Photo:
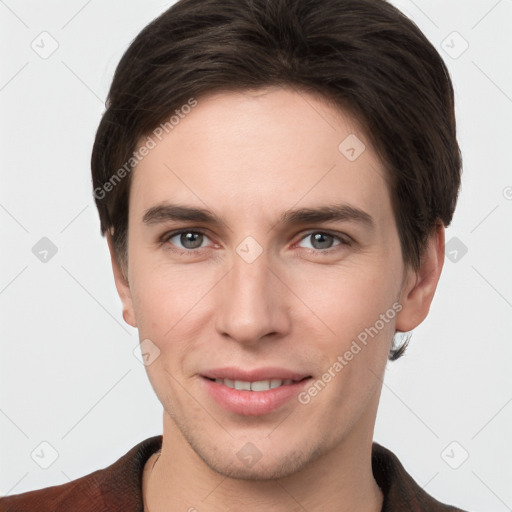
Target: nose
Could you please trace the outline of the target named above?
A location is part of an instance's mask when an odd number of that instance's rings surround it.
[[[219,333],[245,345],[257,344],[262,339],[279,338],[289,331],[291,325],[287,297],[286,288],[276,275],[276,270],[270,268],[268,260],[264,251],[256,260],[249,263],[235,253],[232,268],[222,281],[222,285],[217,290],[216,326]]]

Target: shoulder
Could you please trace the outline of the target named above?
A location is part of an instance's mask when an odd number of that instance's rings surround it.
[[[129,512],[134,511],[139,512],[142,502],[141,481],[145,463],[154,452],[161,448],[162,436],[155,436],[139,443],[114,463],[106,468],[99,470],[67,483],[24,493],[0,498],[0,512],[61,512],[73,510],[75,512],[105,511],[103,510]]]
[[[372,468],[374,476],[384,495],[384,500],[382,512],[398,512],[402,511],[407,512],[464,512],[459,508],[441,503],[428,494],[425,490],[420,487],[406,471],[400,461],[391,451],[376,443],[373,443],[372,454]]]

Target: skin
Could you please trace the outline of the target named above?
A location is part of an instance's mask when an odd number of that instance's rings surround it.
[[[236,511],[243,505],[244,511],[381,511],[382,494],[371,472],[371,447],[376,414],[391,340],[395,330],[406,332],[416,327],[427,315],[443,264],[444,229],[440,224],[430,237],[417,271],[404,264],[383,166],[355,119],[310,94],[277,87],[254,91],[218,93],[198,99],[198,104],[136,167],[131,185],[127,266],[118,265],[109,236],[115,282],[122,301],[124,319],[139,330],[141,340],[150,339],[161,353],[146,369],[151,383],[164,408],[162,456],[148,460],[142,486],[147,508],[152,511]],[[398,301],[402,309],[306,406],[293,399],[272,413],[261,416],[245,416],[226,411],[206,394],[199,375],[207,369],[229,366],[250,369],[276,365],[320,378],[363,330],[371,326]],[[354,220],[332,221],[290,225],[278,223],[281,216],[288,209],[313,208],[343,203],[364,211],[373,218],[373,227]],[[142,222],[146,210],[166,202],[208,209],[223,220],[220,225],[170,220],[149,224]],[[351,163],[337,147],[351,133],[367,145],[362,154]],[[251,264],[238,255],[236,248],[250,235],[263,250]],[[199,249],[179,238],[162,236],[178,229],[204,232]],[[263,456],[249,468],[236,455],[250,441]],[[310,235],[317,232],[328,233],[321,247]]]

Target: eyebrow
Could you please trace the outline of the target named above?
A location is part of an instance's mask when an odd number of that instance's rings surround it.
[[[146,210],[143,216],[143,223],[148,225],[161,223],[168,221],[191,221],[207,223],[214,225],[218,225],[223,224],[221,220],[209,210],[166,203],[164,204],[157,205]]]
[[[294,225],[298,224],[319,223],[333,221],[350,221],[362,224],[371,229],[375,228],[375,223],[372,217],[366,212],[358,208],[345,204],[331,205],[315,208],[305,208],[287,211],[279,219],[278,223]]]
[[[319,223],[334,221],[354,222],[362,224],[371,229],[375,228],[375,223],[372,217],[366,212],[358,208],[345,204],[329,205],[316,208],[305,208],[290,210],[283,213],[275,225],[292,225]],[[222,220],[208,209],[197,208],[167,203],[148,208],[143,215],[143,223],[149,225],[157,224],[169,221],[186,221],[206,223],[215,226],[219,226],[225,224]]]

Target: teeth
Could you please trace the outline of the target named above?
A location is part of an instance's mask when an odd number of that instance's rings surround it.
[[[266,391],[270,389],[274,389],[284,385],[289,385],[293,382],[290,378],[285,380],[277,379],[267,380],[251,382],[227,379],[215,379],[215,382],[222,384],[230,388],[238,390],[262,391]]]
[[[270,382],[270,388],[273,389],[278,387],[282,385],[282,381],[278,379],[272,379]]]
[[[235,389],[240,390],[251,390],[251,383],[249,382],[247,382],[235,380],[234,385]]]
[[[270,389],[271,387],[271,381],[266,380],[268,381],[260,381],[252,382],[250,386],[250,387],[252,391],[266,391]]]

